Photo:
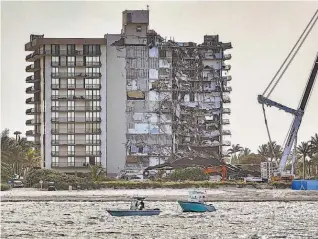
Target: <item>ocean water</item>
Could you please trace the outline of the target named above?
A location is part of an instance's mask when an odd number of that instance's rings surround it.
[[[216,212],[199,214],[193,213],[182,213],[180,208],[176,202],[146,202],[146,208],[159,208],[163,211],[159,216],[147,217],[111,217],[105,209],[129,208],[129,203],[124,202],[51,202],[5,202],[1,204],[1,238],[13,239],[20,238],[43,238],[47,239],[52,238],[126,238],[160,238],[167,239],[196,238],[200,239],[211,238],[287,238],[318,238],[318,202],[212,202],[216,208]]]

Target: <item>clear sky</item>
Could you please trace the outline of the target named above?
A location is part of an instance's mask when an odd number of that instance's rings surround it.
[[[29,106],[25,104],[26,95],[25,90],[30,84],[25,84],[25,77],[31,74],[25,72],[25,68],[29,63],[25,63],[25,57],[29,52],[24,52],[24,44],[28,42],[30,34],[45,34],[45,37],[102,37],[107,33],[120,33],[122,16],[121,11],[131,9],[146,9],[146,4],[150,5],[150,28],[154,29],[163,36],[172,37],[177,41],[191,41],[202,43],[204,34],[218,34],[222,42],[232,42],[232,60],[227,62],[232,66],[231,74],[234,79],[230,82],[233,89],[231,96],[231,105],[232,113],[230,117],[232,134],[231,140],[233,144],[238,143],[255,151],[259,145],[268,141],[261,106],[257,101],[257,95],[262,93],[281,64],[318,7],[318,2],[149,2],[68,2],[1,2],[1,129],[8,128],[12,130],[18,130],[24,133],[29,127],[25,127],[25,122],[29,117],[25,116],[25,111]],[[314,58],[318,51],[318,22],[271,97],[274,100],[292,107],[297,108],[300,99],[313,64]],[[298,141],[309,140],[314,133],[318,133],[318,83],[315,84],[299,133]],[[273,140],[283,144],[293,116],[273,108],[267,108],[268,118]]]

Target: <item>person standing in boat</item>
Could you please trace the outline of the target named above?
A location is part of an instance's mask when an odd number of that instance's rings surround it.
[[[141,210],[143,210],[145,206],[143,201],[141,200],[139,203],[138,209]]]

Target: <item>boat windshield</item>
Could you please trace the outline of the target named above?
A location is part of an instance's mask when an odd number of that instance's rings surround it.
[[[189,201],[200,202],[204,202],[204,201],[206,197],[206,193],[204,192],[193,190],[195,191],[191,191],[190,190],[189,195],[188,197]]]

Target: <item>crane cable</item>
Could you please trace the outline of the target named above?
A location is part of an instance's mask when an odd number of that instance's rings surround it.
[[[313,21],[314,21],[313,25],[310,28],[305,37],[291,59],[281,75],[278,80],[279,81],[289,66],[302,45],[311,31],[316,22],[318,18],[316,20],[315,18],[318,13],[318,11],[317,9],[315,13],[313,16],[310,21],[293,47],[284,61],[274,76],[269,84],[266,88],[262,95],[266,95],[265,94],[268,90],[280,72],[287,61],[302,38]],[[268,98],[278,83],[275,83],[275,84],[270,92],[267,96],[267,98]]]
[[[298,47],[291,58],[283,71],[268,94],[267,94],[266,98],[268,98],[276,87],[279,82],[291,63],[301,47],[309,34],[317,21],[316,14],[318,17],[318,11],[317,9],[315,13],[308,24],[295,44],[282,64],[267,87],[266,88],[262,95],[264,95],[268,90],[278,75],[289,58],[300,41],[304,35],[305,34],[305,32],[306,34],[299,46]],[[269,128],[265,110],[264,103],[262,103],[262,107],[264,118],[266,128],[269,140],[270,146],[270,150],[271,148],[274,157],[276,158],[276,156],[274,152],[273,144],[272,142]],[[306,33],[307,30],[309,28],[308,32],[307,33]],[[311,25],[310,29],[309,27]]]

